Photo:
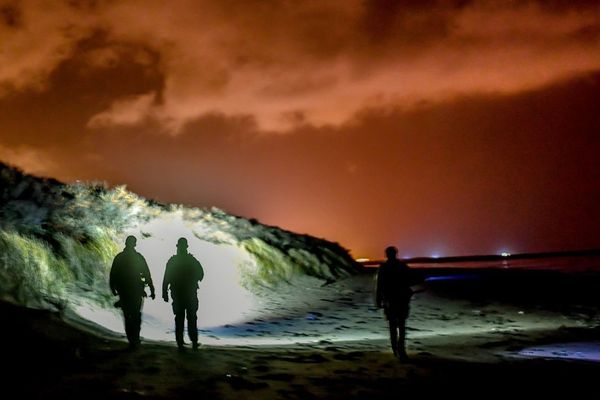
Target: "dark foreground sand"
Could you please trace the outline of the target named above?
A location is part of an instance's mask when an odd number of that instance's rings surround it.
[[[415,297],[409,322],[408,352],[411,358],[410,363],[401,363],[393,358],[384,336],[368,335],[386,328],[381,316],[365,304],[350,304],[368,297],[371,289],[372,272],[344,283],[343,297],[322,312],[314,311],[295,334],[312,336],[315,340],[283,345],[218,345],[213,341],[196,351],[177,352],[173,343],[145,342],[136,351],[130,351],[122,337],[68,322],[58,314],[1,304],[3,356],[3,390],[24,398],[271,398],[294,399],[329,398],[400,398],[404,394],[422,396],[433,394],[486,397],[496,395],[587,394],[594,398],[599,390],[600,363],[577,359],[587,355],[566,351],[535,352],[549,344],[582,342],[600,345],[597,310],[598,280],[596,275],[565,275],[540,271],[440,271],[434,274],[451,278],[429,281],[426,292]],[[332,333],[346,330],[358,333],[353,341],[327,340],[328,328]],[[549,358],[530,357],[526,354],[546,354]],[[294,325],[285,329],[293,335]],[[264,336],[270,327],[262,326]]]

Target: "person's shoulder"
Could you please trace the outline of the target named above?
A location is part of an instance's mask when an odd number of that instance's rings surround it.
[[[407,263],[404,261],[400,259],[397,258],[392,261],[392,265],[404,267],[408,267]]]
[[[387,260],[383,262],[379,265],[379,270],[382,271],[388,270],[390,267],[390,262]]]
[[[392,272],[397,271],[410,269],[408,265],[404,261],[397,259],[393,259],[395,260],[387,260],[383,263],[381,264],[380,268],[384,270],[388,270]]]
[[[200,263],[196,258],[195,256],[190,253],[188,253],[188,260],[190,260],[192,262],[200,264]]]

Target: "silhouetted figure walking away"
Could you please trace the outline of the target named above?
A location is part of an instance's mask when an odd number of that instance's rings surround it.
[[[395,356],[402,360],[407,360],[408,358],[405,348],[406,324],[406,320],[408,317],[410,299],[413,293],[410,287],[412,283],[412,278],[410,269],[407,264],[401,261],[397,257],[397,249],[391,245],[385,249],[387,260],[380,265],[377,276],[376,303],[377,307],[383,307],[385,315],[389,323],[390,340],[393,352]]]
[[[204,278],[204,271],[199,261],[192,255],[188,253],[188,241],[184,238],[180,238],[177,243],[177,254],[171,257],[167,263],[162,286],[162,293],[164,301],[169,302],[168,288],[170,288],[173,301],[172,306],[175,317],[175,331],[176,341],[179,349],[183,351],[184,339],[184,321],[187,315],[188,329],[188,334],[194,350],[198,348],[197,312],[198,308],[198,299],[197,295],[198,283]]]
[[[148,266],[143,256],[134,249],[138,240],[133,236],[128,236],[125,243],[125,249],[114,258],[110,273],[110,287],[113,294],[119,296],[119,301],[114,305],[121,308],[124,316],[125,331],[131,348],[138,346],[140,342],[141,316],[141,312],[143,301],[143,297],[146,297],[145,285],[149,286],[151,293],[151,298],[155,299],[155,291]]]

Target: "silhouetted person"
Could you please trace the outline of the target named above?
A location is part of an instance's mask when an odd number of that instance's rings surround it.
[[[204,271],[199,261],[192,255],[188,253],[188,241],[184,238],[180,238],[177,243],[177,254],[171,257],[167,263],[162,286],[162,293],[164,301],[168,302],[169,298],[168,289],[170,288],[173,302],[172,306],[175,317],[175,331],[176,341],[179,349],[182,350],[184,343],[184,321],[187,315],[188,329],[188,334],[194,350],[198,348],[197,312],[198,308],[198,299],[197,295],[198,283],[204,278]]]
[[[412,278],[410,269],[407,264],[401,261],[397,257],[397,249],[392,246],[386,248],[385,252],[387,260],[380,265],[377,276],[376,303],[377,307],[383,307],[385,315],[389,323],[390,340],[394,355],[402,360],[408,359],[405,349],[406,323],[409,312],[409,307],[410,299],[413,293],[410,287],[412,283]]]
[[[140,342],[141,312],[143,301],[143,297],[146,297],[145,285],[149,286],[151,293],[151,298],[155,299],[155,291],[148,266],[143,256],[134,249],[138,240],[133,236],[127,236],[125,244],[125,249],[114,258],[110,273],[110,287],[113,294],[119,296],[119,300],[115,305],[120,307],[123,311],[126,334],[131,348],[135,348]]]

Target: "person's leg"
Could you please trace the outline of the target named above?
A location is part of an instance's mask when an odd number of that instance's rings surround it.
[[[389,329],[390,341],[391,345],[394,355],[397,355],[398,347],[397,348],[398,340],[398,322],[397,318],[395,314],[391,308],[384,309],[387,319],[388,319]]]
[[[397,338],[397,325],[395,320],[390,318],[389,323],[389,329],[391,346],[393,351],[394,355],[398,355]]]
[[[136,345],[140,343],[141,319],[141,311],[143,300],[140,296],[134,300],[134,304],[132,304],[132,335],[134,342]]]
[[[198,338],[197,321],[196,310],[190,309],[188,309],[187,312],[188,333],[190,340],[195,348],[198,344]]]
[[[395,356],[399,355],[398,354],[398,319],[394,308],[390,305],[384,307],[383,311],[388,321],[388,325],[390,334],[390,343],[392,346],[392,350]]]
[[[398,320],[398,331],[397,354],[399,358],[404,359],[408,358],[406,351],[405,345],[406,331],[406,319],[401,317]]]
[[[198,348],[198,340],[197,317],[198,303],[197,299],[192,299],[191,303],[187,309],[188,334],[194,348]]]
[[[406,303],[402,304],[399,310],[398,317],[398,355],[400,359],[407,359],[408,357],[406,350],[406,324],[408,316],[409,310],[409,300],[407,300]]]
[[[131,347],[135,347],[139,342],[139,336],[141,319],[140,310],[141,298],[139,302],[134,298],[122,297],[121,300],[121,307],[123,312],[125,325],[125,332],[129,343]]]
[[[130,310],[124,305],[122,305],[122,309],[124,320],[125,330],[126,336],[130,345],[133,343],[133,333],[132,315],[131,310]]]
[[[185,308],[180,305],[179,303],[174,301],[173,304],[173,311],[175,315],[175,335],[177,344],[180,349],[183,349],[184,339],[183,339],[185,312]]]

